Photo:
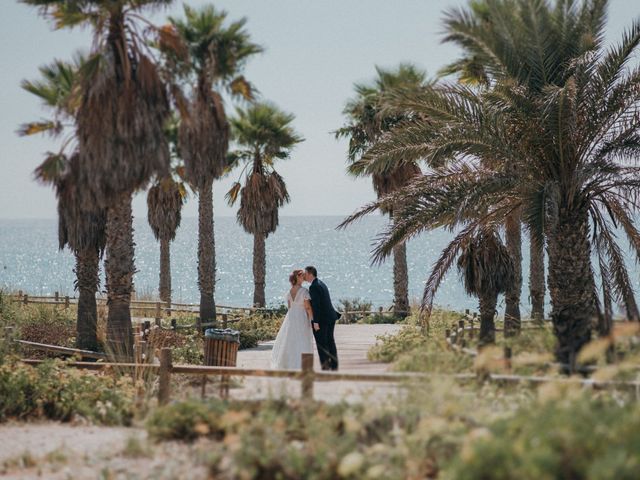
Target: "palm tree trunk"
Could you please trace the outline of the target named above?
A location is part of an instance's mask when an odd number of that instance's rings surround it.
[[[630,321],[640,321],[640,314],[635,298],[634,293],[632,289],[626,289],[623,293],[623,299],[627,315],[627,319]]]
[[[97,309],[95,297],[99,282],[99,255],[96,249],[90,248],[76,252],[76,266],[77,286],[79,294],[78,298],[76,346],[81,349],[98,351],[97,328]]]
[[[591,338],[592,325],[596,312],[594,297],[594,281],[591,267],[588,217],[586,208],[575,207],[571,209],[560,206],[557,223],[551,226],[548,239],[549,273],[548,281],[552,304],[551,316],[558,343],[556,353],[557,359],[573,372],[577,353]]]
[[[216,318],[216,310],[214,298],[215,286],[215,272],[216,268],[215,259],[215,248],[212,189],[212,181],[208,180],[200,191],[198,199],[199,203],[198,218],[199,223],[198,240],[198,283],[200,291],[200,317],[197,324],[214,322]]]
[[[160,299],[167,304],[171,304],[171,278],[170,255],[170,241],[167,239],[160,239],[160,266],[159,291]]]
[[[610,334],[613,322],[613,309],[610,295],[605,290],[603,286],[603,304],[601,309],[600,301],[597,295],[594,292],[594,300],[598,322],[597,327],[598,334],[601,336],[606,336]]]
[[[495,343],[495,324],[494,320],[498,295],[494,292],[485,292],[479,296],[480,323],[479,344],[480,347]]]
[[[505,294],[505,309],[504,332],[505,337],[510,337],[519,334],[521,327],[520,303],[522,284],[522,242],[520,213],[510,215],[505,221],[506,241],[506,247],[514,263],[514,282],[507,287]]]
[[[533,320],[540,322],[544,319],[545,276],[544,253],[544,244],[541,242],[535,242],[532,238],[530,241],[530,261],[529,284],[531,304],[532,308],[531,315]]]
[[[264,307],[266,303],[265,295],[266,261],[265,236],[260,233],[254,234],[253,259],[254,291],[253,300],[253,305],[256,307]]]
[[[406,250],[406,242],[393,247],[393,252],[394,298],[394,316],[401,318],[405,318],[408,314],[410,307],[409,308],[408,287],[408,272]]]
[[[130,306],[134,269],[134,249],[131,200],[131,194],[121,194],[113,200],[107,211],[106,238],[106,257],[105,264],[108,313],[107,324],[107,340],[106,349],[109,354],[115,358],[129,360],[133,358],[132,333]]]

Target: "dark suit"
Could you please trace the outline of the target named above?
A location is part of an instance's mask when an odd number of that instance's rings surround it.
[[[319,357],[323,370],[338,370],[338,361],[337,350],[334,337],[334,330],[336,321],[340,318],[340,314],[336,312],[331,301],[329,290],[323,282],[316,278],[314,279],[309,288],[313,313],[313,322],[319,324],[320,330],[313,330]]]

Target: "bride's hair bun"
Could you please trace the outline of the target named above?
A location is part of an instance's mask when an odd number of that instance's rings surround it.
[[[299,275],[304,273],[303,270],[297,269],[292,272],[289,277],[289,281],[293,287],[297,282],[297,278]]]

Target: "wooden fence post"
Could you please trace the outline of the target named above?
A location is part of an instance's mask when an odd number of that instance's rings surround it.
[[[307,353],[302,353],[301,356],[302,376],[301,387],[301,395],[303,400],[313,400],[313,384],[314,380],[313,359],[313,354]]]
[[[143,339],[146,341],[148,337],[151,325],[151,322],[148,320],[144,320],[143,325]]]
[[[136,358],[136,362],[139,363],[147,363],[148,358],[147,351],[147,342],[145,341],[140,341],[137,345]]]
[[[21,299],[23,298],[23,292],[24,291],[20,290],[18,292],[18,298]]]
[[[511,369],[512,350],[510,346],[505,346],[504,349],[504,355],[505,365],[506,369],[510,371]]]
[[[139,364],[143,363],[142,348],[142,343],[146,344],[146,342],[135,342],[134,345],[134,363]]]
[[[158,301],[156,304],[155,314],[155,318],[156,322],[160,320],[161,320],[162,316],[161,307],[161,305]]]
[[[54,294],[55,302],[58,302],[59,300],[59,292],[57,291],[56,290]]]
[[[24,306],[25,305],[29,304],[28,303],[28,294],[24,294],[23,299]]]
[[[227,329],[228,323],[228,314],[224,313],[223,315],[222,313],[222,319],[223,329]]]
[[[64,308],[67,309],[69,308],[70,304],[70,300],[69,296],[65,296],[65,301]]]
[[[8,326],[6,327],[5,328],[5,339],[10,339],[13,337],[14,327],[12,326]]]
[[[162,348],[160,354],[159,386],[158,395],[158,401],[160,405],[164,405],[168,403],[170,399],[170,387],[172,363],[172,353],[170,348]]]

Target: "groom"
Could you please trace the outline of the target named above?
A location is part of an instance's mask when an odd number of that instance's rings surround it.
[[[323,370],[338,370],[338,361],[337,350],[334,337],[334,331],[335,323],[341,316],[333,307],[327,286],[317,278],[317,272],[316,268],[312,266],[305,267],[305,280],[310,283],[309,291],[311,299],[311,305],[313,313],[313,319],[312,326],[321,365]]]

